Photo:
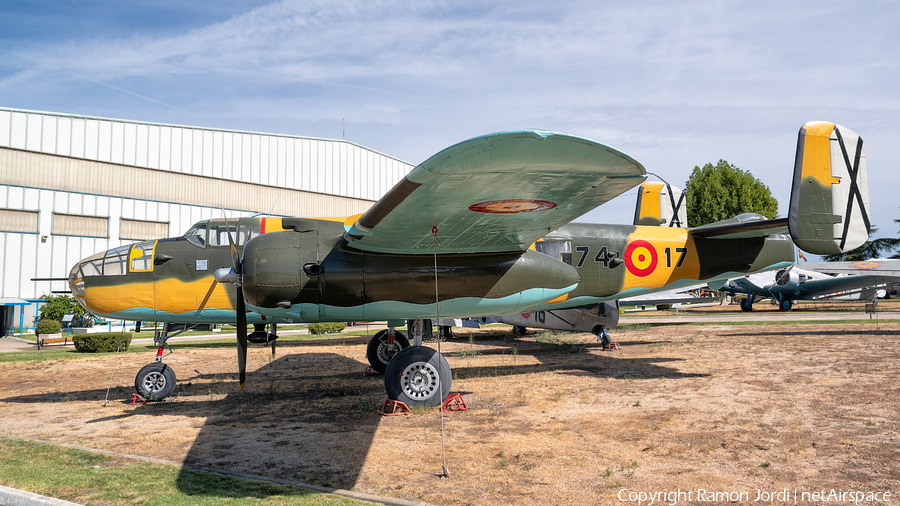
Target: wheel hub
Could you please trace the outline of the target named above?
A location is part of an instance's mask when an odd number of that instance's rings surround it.
[[[159,372],[150,372],[144,376],[143,385],[147,391],[152,393],[156,393],[160,391],[164,388],[166,384],[166,380],[163,374]]]
[[[380,361],[386,364],[390,362],[395,355],[400,351],[400,346],[396,341],[392,346],[385,341],[380,341],[377,351],[377,354]]]
[[[404,393],[413,400],[424,400],[429,398],[436,394],[440,386],[439,374],[437,370],[432,364],[425,362],[416,362],[408,366],[402,373],[401,387]]]

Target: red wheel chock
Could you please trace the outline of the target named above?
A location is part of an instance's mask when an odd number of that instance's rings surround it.
[[[468,409],[466,403],[460,393],[452,393],[447,396],[441,408],[443,412],[456,411],[465,411]]]
[[[412,412],[406,404],[400,401],[389,399],[385,399],[382,407],[380,413],[385,416],[394,416],[412,414]]]
[[[375,369],[370,366],[367,366],[366,370],[364,372],[364,376],[368,377],[382,375],[383,373]]]
[[[147,401],[140,395],[136,393],[134,393],[130,405],[142,405],[147,403]]]
[[[621,349],[619,343],[610,343],[603,346],[602,351],[620,351]]]

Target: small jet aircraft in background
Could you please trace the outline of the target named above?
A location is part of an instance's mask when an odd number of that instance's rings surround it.
[[[881,260],[883,261],[807,263],[802,266],[796,265],[777,271],[774,275],[770,273],[755,274],[729,280],[717,290],[733,295],[745,293],[746,297],[741,303],[741,310],[752,311],[752,307],[755,302],[769,298],[784,311],[789,311],[796,300],[811,300],[848,295],[848,292],[861,293],[866,289],[877,289],[895,283],[900,283],[900,260]]]
[[[168,322],[237,322],[238,367],[241,389],[246,377],[247,323],[387,320],[392,328],[404,320],[491,315],[589,307],[621,298],[734,277],[740,274],[781,268],[793,264],[794,244],[817,254],[843,252],[861,245],[870,234],[863,142],[856,134],[833,123],[810,122],[800,130],[789,218],[770,220],[750,214],[693,229],[660,226],[572,224],[568,222],[645,181],[645,167],[627,155],[595,141],[559,133],[528,130],[485,135],[448,147],[415,168],[366,212],[343,220],[302,218],[248,218],[199,222],[185,236],[124,246],[82,260],[72,268],[69,282],[73,293],[89,312],[106,317]],[[414,345],[395,353],[384,371],[387,396],[413,405],[439,405],[450,390],[453,377],[446,360],[414,336]],[[161,362],[167,334],[159,335],[157,361],[138,373],[136,389],[161,399],[174,389],[175,373]],[[373,347],[397,351],[396,333],[389,329]]]

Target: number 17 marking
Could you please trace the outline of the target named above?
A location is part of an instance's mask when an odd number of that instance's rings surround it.
[[[688,248],[675,248],[676,253],[681,253],[676,264],[676,268],[680,268],[682,265],[686,255]],[[664,251],[666,258],[666,267],[671,269],[671,248],[666,247]]]

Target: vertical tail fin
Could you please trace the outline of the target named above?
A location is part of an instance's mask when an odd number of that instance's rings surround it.
[[[659,226],[666,227],[687,227],[685,198],[681,190],[672,186],[658,182],[645,182],[639,188],[633,225]]]
[[[836,254],[849,251],[863,244],[871,233],[865,155],[863,140],[855,133],[844,127],[829,122],[808,122],[800,129],[795,164],[789,212],[789,230],[794,241],[802,249],[815,254]]]

